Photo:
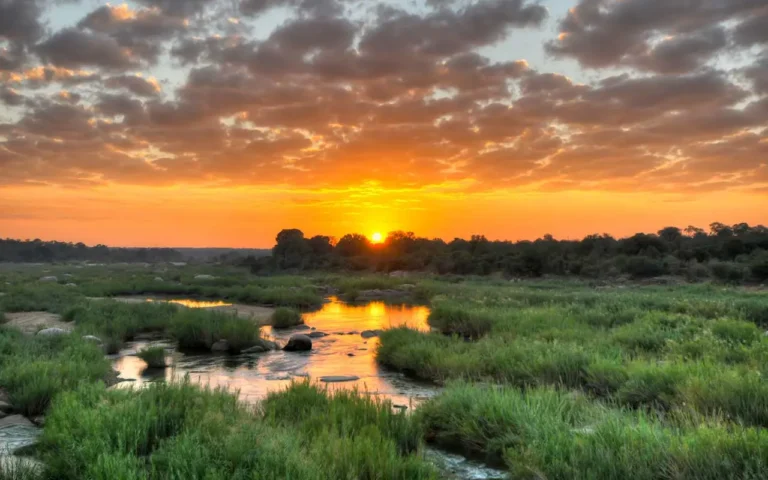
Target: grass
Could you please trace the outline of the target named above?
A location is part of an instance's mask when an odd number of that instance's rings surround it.
[[[137,356],[146,363],[149,368],[164,368],[167,366],[166,359],[166,353],[165,348],[156,346],[157,347],[148,347],[143,349],[137,353]]]
[[[545,388],[538,388],[524,392],[511,387],[482,387],[466,384],[451,385],[442,395],[421,406],[416,415],[431,441],[448,448],[481,458],[490,463],[506,465],[516,478],[577,479],[611,479],[615,478],[648,479],[670,478],[681,479],[758,479],[768,474],[768,432],[761,429],[728,426],[714,419],[702,421],[678,412],[673,419],[664,419],[653,414],[614,408],[591,401],[586,396]]]
[[[178,384],[158,384],[139,391],[105,391],[99,386],[88,386],[61,396],[51,410],[41,442],[42,455],[51,477],[64,480],[85,478],[96,479],[202,478],[209,479],[279,478],[306,479],[348,478],[437,479],[435,469],[419,456],[416,444],[407,443],[408,451],[403,451],[402,435],[419,440],[412,418],[392,412],[391,407],[350,394],[333,396],[305,384],[296,384],[281,393],[272,394],[261,410],[253,410],[239,404],[234,396],[224,391],[201,388],[183,382]],[[294,415],[300,411],[306,415],[300,417]],[[345,409],[351,416],[344,417]]]
[[[31,418],[44,413],[57,393],[74,389],[80,384],[103,381],[110,377],[111,367],[100,348],[76,336],[46,337],[27,337],[14,330],[0,327],[0,386],[6,391],[15,410]]]
[[[297,310],[285,307],[280,307],[274,311],[271,317],[271,325],[276,328],[281,329],[293,327],[304,323],[301,313]]]

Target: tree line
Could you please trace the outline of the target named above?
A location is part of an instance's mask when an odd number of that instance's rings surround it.
[[[184,258],[180,252],[169,248],[111,248],[104,245],[88,246],[82,243],[72,243],[52,241],[43,241],[38,239],[30,240],[0,239],[0,262],[31,263],[41,263],[79,261],[85,261],[97,263],[113,263],[122,262],[133,263],[144,262],[148,263],[180,261]]]
[[[449,242],[419,237],[411,232],[392,232],[381,244],[375,244],[362,234],[349,234],[337,239],[322,235],[306,238],[300,229],[286,229],[278,234],[271,256],[259,258],[249,257],[243,262],[255,273],[319,270],[369,271],[385,272],[400,271],[425,271],[439,274],[484,275],[499,273],[515,277],[538,277],[544,275],[579,276],[592,278],[624,276],[635,278],[648,278],[668,275],[683,276],[692,280],[714,278],[727,282],[768,281],[768,228],[760,225],[712,223],[707,230],[692,226],[686,228],[666,227],[653,234],[642,233],[619,239],[607,234],[590,235],[580,240],[557,240],[548,234],[534,241],[492,241],[479,234],[467,239],[457,238]]]

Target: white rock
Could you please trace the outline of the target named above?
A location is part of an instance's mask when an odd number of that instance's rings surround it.
[[[211,275],[197,275],[193,278],[196,280],[211,280],[215,279],[215,277]]]
[[[40,282],[49,283],[53,283],[58,282],[58,278],[55,276],[47,276],[39,279]]]
[[[66,330],[59,328],[49,328],[41,330],[36,334],[39,336],[57,336],[66,335],[70,333]]]

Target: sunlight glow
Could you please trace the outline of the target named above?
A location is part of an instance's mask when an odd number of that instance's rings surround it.
[[[380,232],[376,232],[371,235],[371,239],[372,243],[382,243],[384,239],[382,234]]]

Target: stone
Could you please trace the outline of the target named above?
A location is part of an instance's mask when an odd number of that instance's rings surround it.
[[[66,330],[59,328],[49,328],[41,330],[36,334],[39,336],[57,336],[66,335],[70,333]]]
[[[163,278],[159,277],[155,277],[154,280],[156,282],[162,282],[164,281]]]
[[[300,325],[296,325],[295,328],[297,330],[309,330],[310,328],[308,325],[304,324],[298,324]]]
[[[76,288],[77,286],[76,284],[72,283],[68,283],[64,286],[70,288]]]
[[[227,341],[225,340],[220,340],[216,342],[211,346],[211,351],[214,352],[227,352],[229,349],[229,345]]]
[[[82,337],[85,340],[93,342],[98,344],[102,344],[103,343],[101,339],[98,337],[91,335],[87,335]]]
[[[263,339],[260,341],[260,345],[264,347],[267,350],[278,350],[280,349],[279,345],[275,342],[268,340]]]
[[[325,333],[318,331],[314,331],[308,334],[309,337],[314,339],[315,338],[322,338],[329,335]]]
[[[197,275],[193,278],[196,280],[211,280],[215,279],[215,277],[211,275]]]
[[[25,417],[21,415],[12,415],[0,420],[0,429],[8,427],[15,426],[34,427],[34,424],[30,420]]]
[[[355,376],[324,376],[319,378],[321,382],[330,383],[335,383],[350,382],[359,380],[359,377]]]
[[[289,341],[283,349],[285,351],[291,352],[302,351],[310,351],[312,348],[312,341],[310,337],[306,335],[301,334],[297,334],[290,337]]]
[[[40,427],[44,427],[46,419],[45,416],[40,415],[42,416],[33,417],[32,421],[34,424]]]
[[[10,414],[13,410],[13,406],[7,402],[3,401],[0,401],[0,412],[4,414]]]
[[[265,347],[261,345],[257,345],[243,350],[242,349],[241,353],[246,354],[263,353],[268,351],[269,350]]]
[[[368,339],[380,336],[383,331],[381,330],[366,330],[361,333],[362,338],[367,339]]]
[[[356,355],[353,353],[348,353],[347,356],[349,357],[353,357]]]
[[[55,276],[47,276],[40,278],[39,281],[45,283],[54,283],[58,282],[58,278]]]

